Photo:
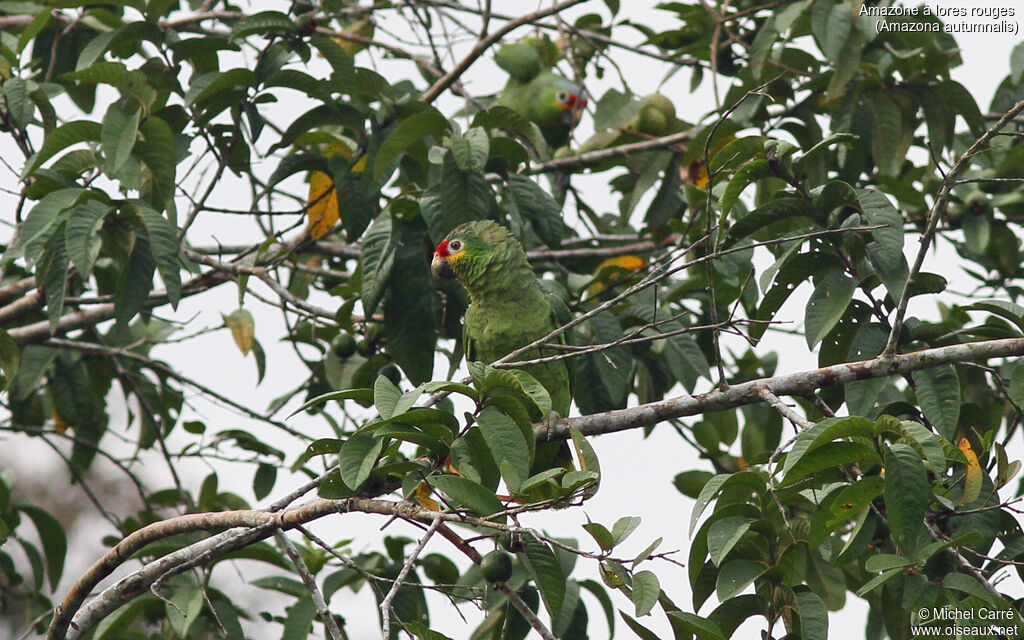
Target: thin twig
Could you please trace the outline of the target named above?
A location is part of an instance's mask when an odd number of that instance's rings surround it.
[[[331,612],[323,595],[316,583],[315,579],[293,543],[282,530],[278,529],[274,534],[277,543],[284,551],[294,565],[316,608],[317,612],[324,624],[332,640],[346,640],[345,636],[339,627],[337,621]]]
[[[406,559],[393,585],[380,604],[380,608],[382,619],[382,635],[385,640],[389,640],[391,628],[392,603],[405,579],[419,554],[442,523],[440,513],[433,520],[427,530],[411,553]]]
[[[963,153],[942,181],[938,195],[928,213],[928,223],[919,240],[920,246],[913,265],[910,270],[898,304],[892,327],[882,355],[894,355],[897,350],[910,297],[911,285],[920,272],[940,222],[944,217],[952,190],[960,176],[968,167],[972,159],[985,148],[989,141],[1024,109],[1024,100],[1018,102],[1001,116],[999,120],[980,137]]]

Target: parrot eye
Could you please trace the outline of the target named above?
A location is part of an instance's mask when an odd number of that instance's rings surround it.
[[[461,240],[453,240],[448,243],[448,247],[450,251],[454,252],[458,252],[462,250],[463,246]]]
[[[564,104],[568,102],[569,98],[569,94],[564,91],[560,91],[557,95],[557,99],[560,103]]]

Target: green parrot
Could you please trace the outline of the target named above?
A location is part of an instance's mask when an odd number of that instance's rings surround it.
[[[581,87],[550,70],[552,61],[542,55],[543,49],[538,45],[524,42],[506,45],[496,53],[495,59],[499,66],[508,72],[511,76],[495,104],[511,108],[538,125],[549,145],[554,148],[562,146],[568,141],[570,134],[587,102],[585,94]]]
[[[468,291],[470,302],[464,320],[464,349],[467,361],[492,362],[546,335],[569,320],[569,312],[564,302],[544,290],[529,264],[523,247],[507,228],[493,221],[481,220],[459,225],[438,245],[433,255],[431,270],[436,277],[455,278]],[[550,393],[553,411],[564,417],[568,415],[571,401],[570,369],[566,359],[523,367]],[[521,360],[553,355],[554,351],[535,348],[522,355]]]

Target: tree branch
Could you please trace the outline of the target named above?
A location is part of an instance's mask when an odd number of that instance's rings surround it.
[[[491,46],[507,34],[519,27],[537,20],[560,12],[585,0],[564,0],[563,2],[555,4],[548,8],[524,15],[510,21],[491,34],[479,39],[471,51],[452,69],[431,86],[420,98],[423,103],[430,104],[446,89],[450,86]]]
[[[820,388],[848,383],[859,380],[898,375],[948,364],[984,361],[991,358],[1018,357],[1024,355],[1024,338],[1009,338],[933,348],[911,353],[877,357],[869,360],[836,365],[735,384],[724,390],[716,390],[694,396],[680,396],[631,408],[615,410],[605,413],[551,421],[548,427],[537,431],[542,439],[564,439],[569,437],[569,427],[576,427],[585,435],[596,435],[649,426],[671,419],[729,409],[763,401],[762,390],[767,390],[777,396],[789,395],[804,396]]]

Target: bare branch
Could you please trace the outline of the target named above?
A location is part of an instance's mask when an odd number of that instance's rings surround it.
[[[317,585],[315,579],[302,559],[295,545],[282,530],[277,530],[274,535],[276,540],[294,565],[316,608],[332,640],[346,640],[344,636],[328,606],[324,597]]]
[[[877,357],[869,360],[835,365],[736,384],[724,390],[716,390],[693,396],[686,395],[600,414],[550,421],[550,427],[545,431],[537,430],[541,436],[548,434],[551,440],[569,438],[569,427],[576,427],[585,435],[595,435],[654,425],[666,420],[733,408],[763,401],[762,390],[766,389],[777,396],[788,395],[804,396],[820,388],[848,383],[858,380],[898,375],[948,364],[968,362],[980,362],[993,358],[1018,357],[1024,355],[1024,338],[1009,338],[933,348],[911,353]]]

